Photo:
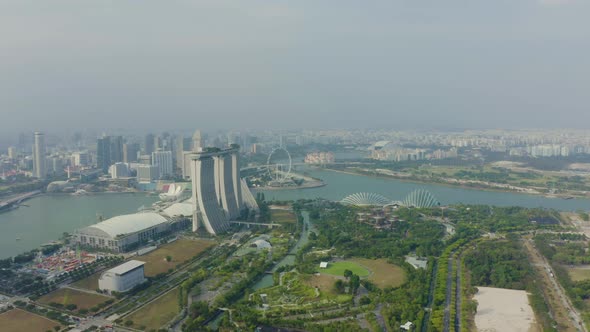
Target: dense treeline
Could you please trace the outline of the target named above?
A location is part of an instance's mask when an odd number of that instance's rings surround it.
[[[484,232],[507,232],[533,230],[541,228],[546,229],[559,229],[559,211],[537,208],[532,209],[520,207],[499,207],[484,205],[464,205],[460,204],[443,210],[439,208],[423,209],[425,213],[435,216],[443,216],[459,226],[469,227]]]
[[[539,251],[552,262],[563,264],[571,264],[575,265],[586,264],[590,264],[589,246],[584,242],[585,236],[581,234],[559,233],[561,234],[540,234],[535,237],[535,244]]]
[[[419,256],[426,257],[440,254],[444,248],[443,238],[444,234],[444,226],[437,222],[422,218],[415,210],[405,209],[400,209],[399,216],[401,220],[396,222],[393,231],[384,231],[373,228],[371,225],[355,222],[357,209],[346,207],[341,207],[328,213],[317,211],[310,212],[311,218],[321,215],[313,225],[318,229],[318,234],[309,245],[324,248],[335,248],[338,254],[346,257],[353,256],[372,258],[385,258],[400,259],[413,251]]]
[[[474,248],[465,255],[465,263],[467,267],[471,272],[471,281],[473,286],[491,286],[495,287],[521,290],[526,288],[526,281],[531,273],[530,265],[520,243],[515,240],[498,240],[496,241],[482,241],[477,243]]]
[[[413,268],[405,266],[408,278],[407,282],[401,287],[393,289],[387,289],[382,291],[378,291],[380,300],[388,304],[383,308],[383,313],[389,326],[396,327],[408,321],[415,322],[420,327],[424,314],[424,307],[428,300],[428,293],[430,278],[430,271],[423,269],[414,270]]]
[[[573,281],[564,265],[569,265],[590,264],[590,256],[588,252],[588,246],[585,241],[585,235],[577,234],[561,233],[563,234],[543,234],[537,235],[534,239],[535,245],[538,249],[550,262],[556,277],[568,294],[573,304],[587,316],[587,310],[589,306],[587,302],[590,298],[590,280]]]

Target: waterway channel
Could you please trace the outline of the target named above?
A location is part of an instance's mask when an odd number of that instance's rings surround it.
[[[279,268],[288,265],[294,265],[295,261],[295,257],[298,251],[305,245],[309,242],[309,233],[313,230],[313,226],[310,221],[309,217],[309,213],[306,211],[302,211],[303,222],[304,226],[304,231],[302,232],[300,237],[295,245],[284,258],[273,267],[271,271],[274,272]],[[256,290],[272,286],[274,285],[273,275],[267,273],[264,277],[255,284],[254,283],[253,289]]]

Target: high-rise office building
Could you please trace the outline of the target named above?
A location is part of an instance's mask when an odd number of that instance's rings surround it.
[[[194,152],[198,152],[202,151],[202,138],[200,130],[196,130],[193,135],[192,140],[192,151]]]
[[[123,162],[127,163],[136,162],[138,157],[139,147],[140,146],[136,143],[127,143],[123,144]]]
[[[109,167],[109,173],[113,179],[117,179],[127,177],[129,176],[129,169],[128,164],[120,162],[117,162]]]
[[[162,178],[168,176],[173,175],[173,168],[172,151],[156,151],[152,153],[152,165],[158,166],[159,172],[159,177]]]
[[[97,139],[97,158],[96,160],[97,164],[97,168],[102,169],[104,173],[107,173],[109,168],[111,164],[111,142],[109,136],[105,136]]]
[[[113,136],[110,138],[111,142],[111,146],[110,153],[111,151],[110,163],[112,164],[118,162],[122,162],[123,160],[123,137],[121,136]]]
[[[174,157],[175,165],[175,169],[181,171],[182,174],[184,166],[184,164],[183,166],[184,158],[184,152],[189,151],[190,151],[191,139],[192,138],[187,138],[182,136],[178,136],[176,139],[175,150],[175,159]]]
[[[143,150],[143,154],[151,155],[151,153],[155,151],[154,146],[154,142],[155,138],[153,134],[148,134],[145,136]]]
[[[72,164],[75,166],[87,166],[89,163],[89,157],[88,153],[84,152],[76,152],[72,154]]]
[[[15,160],[17,157],[17,151],[16,147],[10,146],[12,147],[8,147],[8,158]]]
[[[162,147],[162,139],[159,135],[155,135],[154,137],[154,141],[153,146],[154,151],[163,150]]]
[[[48,159],[46,159],[47,165],[48,170],[53,174],[62,174],[64,171],[64,161],[61,157],[57,156],[53,156]]]
[[[159,173],[158,166],[150,165],[143,165],[143,164],[137,166],[137,181],[140,182],[150,182],[157,179],[159,177]]]
[[[39,179],[43,179],[47,176],[46,159],[46,150],[44,134],[40,132],[35,132],[34,135],[33,160],[33,175]]]

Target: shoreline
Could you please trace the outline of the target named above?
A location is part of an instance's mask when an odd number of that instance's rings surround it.
[[[578,194],[548,194],[537,192],[525,192],[514,190],[504,190],[500,188],[481,186],[470,186],[458,184],[454,184],[445,182],[438,182],[415,179],[410,179],[406,177],[398,177],[379,173],[373,174],[364,174],[359,172],[339,170],[328,168],[321,168],[323,170],[341,173],[351,175],[371,177],[379,178],[392,179],[409,183],[416,183],[432,185],[436,185],[454,188],[470,189],[474,190],[483,191],[498,192],[519,194],[526,195],[540,196],[551,199],[561,199],[565,200],[570,199],[590,199],[590,197]]]

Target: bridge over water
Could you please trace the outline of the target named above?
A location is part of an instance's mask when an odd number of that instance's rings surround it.
[[[38,190],[35,191],[29,192],[27,193],[14,196],[2,201],[0,201],[0,211],[16,204],[18,204],[25,200],[34,196],[42,192]]]

